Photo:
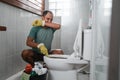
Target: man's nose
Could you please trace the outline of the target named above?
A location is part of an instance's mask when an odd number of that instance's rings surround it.
[[[48,20],[48,22],[51,22],[51,20]]]

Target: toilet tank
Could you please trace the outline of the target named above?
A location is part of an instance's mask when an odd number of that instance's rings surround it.
[[[91,45],[92,40],[91,36],[92,38],[92,29],[85,29],[84,32],[83,45],[83,59],[85,60],[89,60],[90,61],[91,60],[92,52],[91,53],[92,49],[91,51],[92,47],[92,43]]]

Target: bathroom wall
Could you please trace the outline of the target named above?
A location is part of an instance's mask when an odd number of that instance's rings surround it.
[[[30,48],[26,46],[26,39],[30,29],[32,26],[31,27],[31,22],[35,19],[37,19],[41,17],[37,15],[36,15],[21,9],[5,4],[1,2],[0,3],[0,26],[5,26],[7,27],[7,31],[0,31],[0,80],[4,80],[14,74],[24,69],[26,62],[24,62],[21,58],[21,51],[24,49]],[[55,35],[52,48],[60,48],[60,37],[58,38],[59,34],[60,36],[60,31],[56,31],[58,32],[55,32]],[[53,21],[57,22],[61,22],[61,18],[59,17],[58,19],[57,17],[53,19],[55,20]]]
[[[1,1],[0,3],[0,24],[1,26],[5,26],[7,27],[7,31],[0,31],[0,80],[4,80],[8,77],[14,74],[19,71],[24,69],[25,65],[25,63],[21,58],[21,51],[26,48],[28,48],[25,44],[26,41],[25,41],[28,34],[29,29],[32,27],[30,23],[35,19],[40,17],[38,16],[28,12],[14,7],[3,3]]]
[[[63,50],[65,54],[71,54],[73,51],[73,46],[77,31],[78,30],[79,22],[80,18],[82,21],[82,26],[83,28],[87,28],[88,26],[89,10],[89,0],[69,0],[69,3],[68,3],[70,7],[71,8],[64,8],[63,10],[63,14],[61,20],[62,18],[62,20],[61,24],[62,22],[61,35],[61,47]]]
[[[51,49],[61,49],[61,29],[57,30],[56,29],[52,43]],[[61,23],[61,17],[57,17],[57,16],[53,18],[53,22],[56,23],[62,24]]]

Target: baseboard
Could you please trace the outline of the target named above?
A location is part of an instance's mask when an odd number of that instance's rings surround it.
[[[19,72],[12,76],[11,76],[5,80],[20,80],[20,78],[22,74],[23,70]]]

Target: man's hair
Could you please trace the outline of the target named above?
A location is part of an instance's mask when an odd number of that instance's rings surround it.
[[[48,12],[49,13],[54,14],[50,11],[49,10],[45,10],[42,15],[42,16],[46,16]]]

